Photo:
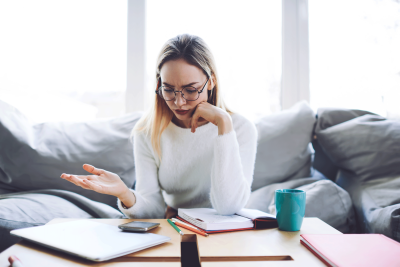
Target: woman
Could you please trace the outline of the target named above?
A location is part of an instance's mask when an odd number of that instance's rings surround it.
[[[223,215],[233,214],[245,206],[250,196],[256,151],[257,133],[254,124],[238,114],[234,114],[225,107],[220,92],[215,64],[210,50],[201,38],[185,34],[169,40],[163,47],[158,59],[156,76],[157,86],[154,104],[147,115],[141,118],[133,130],[136,173],[136,190],[129,189],[116,174],[84,164],[83,168],[94,175],[82,176],[62,174],[61,177],[81,187],[117,197],[120,210],[130,218],[169,218],[175,215],[178,208],[213,208]]]

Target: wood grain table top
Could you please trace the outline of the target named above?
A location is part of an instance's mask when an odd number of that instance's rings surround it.
[[[281,231],[276,228],[260,230],[251,230],[211,234],[207,237],[197,235],[198,244],[202,265],[206,267],[221,266],[326,266],[300,243],[300,234],[341,234],[337,230],[317,218],[304,218],[301,230],[297,232],[289,232]],[[180,245],[181,237],[168,223],[165,219],[140,219],[139,221],[159,222],[160,226],[148,232],[171,237],[170,241],[160,245],[104,262],[93,262],[51,249],[26,241],[22,241],[12,246],[0,254],[0,267],[9,266],[7,259],[10,255],[15,255],[20,258],[26,267],[45,266],[136,266],[181,266],[180,259]],[[134,219],[90,219],[103,223],[114,225],[118,225],[132,221]],[[77,219],[55,219],[47,224],[61,223]],[[181,230],[186,234],[194,234],[194,233],[181,227]]]

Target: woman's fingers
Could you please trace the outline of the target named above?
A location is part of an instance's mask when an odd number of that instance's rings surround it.
[[[97,192],[102,193],[103,193],[104,190],[102,186],[95,183],[89,180],[83,180],[83,182],[88,188],[86,189],[90,189]]]
[[[197,107],[196,110],[192,116],[191,121],[191,131],[193,134],[198,126],[198,124],[197,124],[200,117],[200,113]]]
[[[195,131],[198,126],[198,122],[208,121],[216,125],[215,120],[216,111],[214,106],[204,101],[204,102],[199,103],[196,107],[196,109],[191,119],[191,132],[195,133]]]
[[[77,175],[73,175],[73,176],[78,178],[81,179],[94,179],[92,178],[97,176],[92,175],[94,176],[89,176]],[[67,174],[63,173],[60,177],[66,179],[67,179],[71,176],[72,176],[71,174]]]
[[[83,167],[83,169],[93,174],[98,175],[104,174],[104,170],[95,168],[94,166],[88,164],[84,164]]]
[[[62,174],[61,177],[62,178],[66,179],[68,181],[73,183],[78,186],[80,186],[86,189],[85,187],[87,186],[87,185],[83,183],[83,179],[76,177],[78,176],[66,174]]]
[[[61,177],[75,184],[76,185],[81,187],[85,189],[88,189],[96,191],[103,191],[103,187],[92,182],[92,181],[89,180],[94,178],[91,176],[81,176],[65,174],[62,174]]]

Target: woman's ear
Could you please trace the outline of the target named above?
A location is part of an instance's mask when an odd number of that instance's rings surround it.
[[[158,90],[160,88],[161,84],[161,77],[159,77],[157,82],[157,86],[156,90]]]
[[[216,75],[212,74],[210,79],[209,81],[208,90],[213,90],[215,87],[216,81],[215,76]]]

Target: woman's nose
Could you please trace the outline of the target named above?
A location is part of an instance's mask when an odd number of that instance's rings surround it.
[[[186,100],[183,98],[181,93],[179,92],[177,92],[175,97],[175,101],[174,101],[177,106],[179,107],[186,103]]]

